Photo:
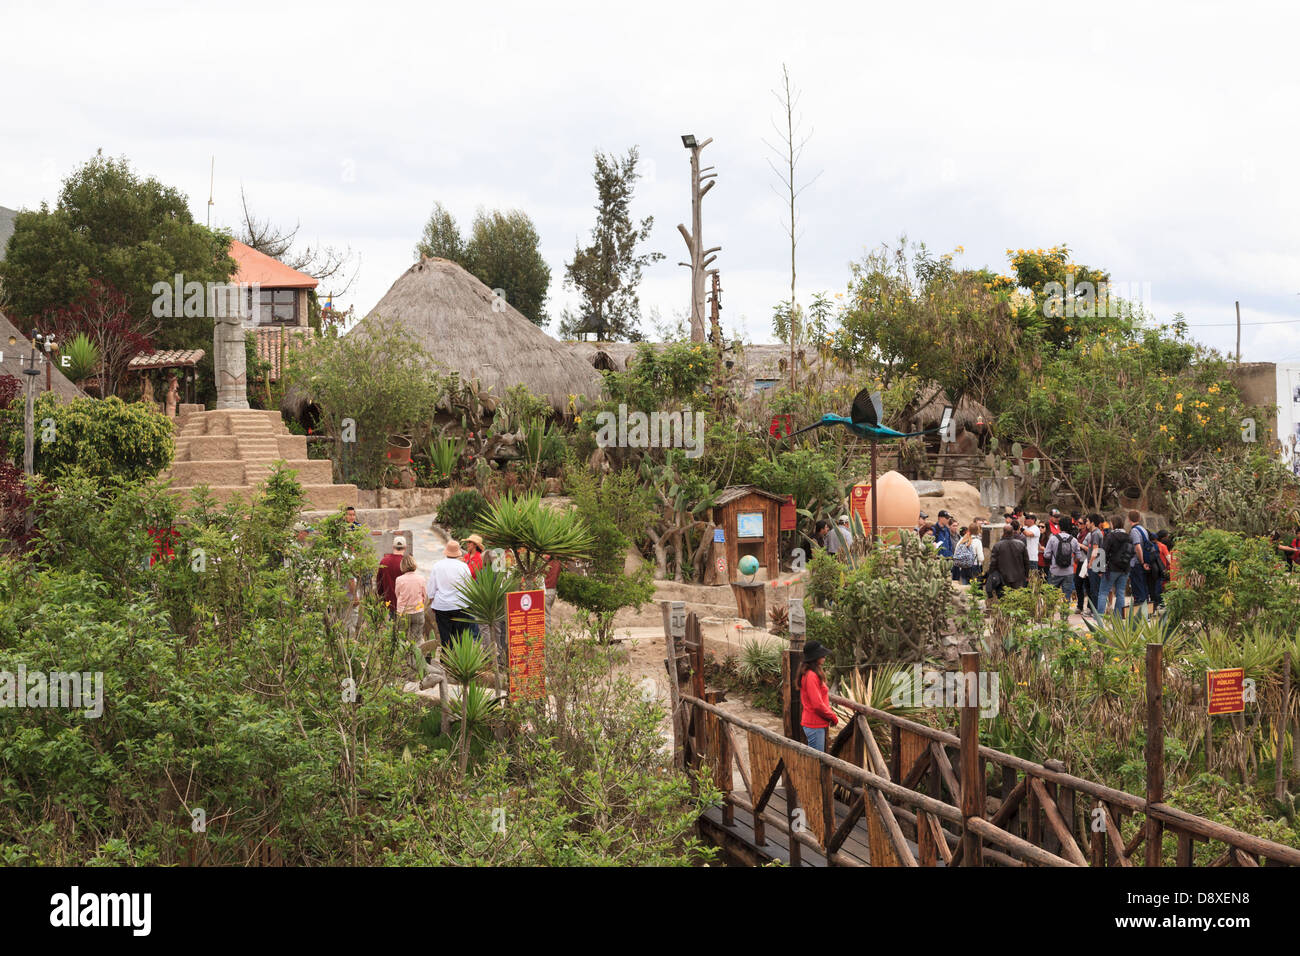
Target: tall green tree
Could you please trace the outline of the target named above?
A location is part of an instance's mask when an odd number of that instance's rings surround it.
[[[637,254],[636,246],[647,238],[653,225],[653,216],[634,223],[629,212],[637,177],[638,149],[633,145],[623,157],[596,152],[594,178],[598,198],[596,223],[591,232],[591,243],[585,247],[576,245],[573,260],[566,264],[565,286],[576,289],[582,297],[577,315],[566,310],[560,325],[560,336],[569,337],[594,333],[600,341],[638,340],[642,337],[638,327],[640,309],[637,291],[644,267],[665,258],[658,252]]]
[[[417,257],[423,256],[448,259],[464,266],[464,245],[454,216],[439,202],[435,202],[434,208],[415,247]]]
[[[503,290],[505,300],[536,325],[546,326],[548,319],[544,308],[551,272],[539,250],[540,239],[532,220],[522,211],[479,210],[472,225],[470,237],[464,248],[465,267],[490,288]]]
[[[540,239],[533,221],[521,210],[477,211],[468,239],[462,238],[454,216],[440,203],[436,204],[415,249],[417,255],[448,259],[460,265],[490,288],[503,290],[504,300],[538,326],[547,325],[545,302],[550,280],[550,269],[540,253]]]
[[[228,254],[230,237],[194,222],[184,193],[151,177],[142,179],[124,158],[105,158],[100,152],[73,172],[64,182],[56,206],[18,213],[0,270],[0,278],[6,309],[28,328],[46,315],[87,297],[93,280],[101,280],[122,293],[134,315],[151,315],[155,282],[172,283],[178,273],[185,282],[226,282],[237,267]],[[159,348],[210,347],[213,326],[210,317],[167,317],[152,339]]]

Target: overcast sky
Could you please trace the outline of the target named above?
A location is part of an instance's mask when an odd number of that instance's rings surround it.
[[[721,247],[724,327],[769,342],[771,307],[789,294],[789,250],[768,158],[782,62],[803,92],[801,111],[812,136],[804,154],[804,177],[822,173],[801,198],[798,294],[844,290],[850,261],[904,233],[940,252],[964,246],[958,264],[1008,270],[1005,249],[1068,243],[1077,261],[1109,269],[1114,281],[1149,290],[1149,309],[1162,320],[1182,311],[1202,342],[1233,349],[1234,299],[1242,305],[1244,360],[1300,360],[1300,263],[1295,246],[1300,190],[1295,173],[1300,122],[1295,4],[1123,3],[656,4],[418,3],[68,3],[4,0],[0,205],[24,209],[55,200],[61,179],[99,148],[186,192],[196,219],[206,219],[210,160],[215,155],[214,225],[236,225],[241,183],[257,216],[300,227],[302,240],[350,247],[360,255],[360,274],[344,304],[366,313],[413,260],[413,246],[436,199],[467,227],[477,207],[523,209],[537,225],[551,273],[550,315],[576,300],[562,285],[564,263],[594,222],[593,151],[641,150],[646,172],[633,201],[634,214],[656,219],[648,248],[668,257],[645,273],[641,304],[668,317],[689,307],[689,282],[677,223],[689,221],[689,167],[681,133],[715,138],[703,157],[718,168],[718,184],[705,200],[705,241]]]

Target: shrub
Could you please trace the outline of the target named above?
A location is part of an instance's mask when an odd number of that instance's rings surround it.
[[[64,402],[53,392],[45,392],[35,399],[35,471],[56,481],[75,465],[93,477],[119,476],[130,480],[155,476],[171,464],[174,453],[174,432],[170,419],[141,403],[127,404],[115,396],[101,400],[82,398]],[[23,410],[21,402],[12,402],[9,408],[0,413],[5,443],[9,453],[20,462],[23,448]],[[49,429],[53,431],[52,440],[44,441]]]
[[[462,539],[469,534],[479,517],[489,507],[486,499],[477,489],[465,489],[452,494],[443,502],[436,515],[437,523],[458,539]]]

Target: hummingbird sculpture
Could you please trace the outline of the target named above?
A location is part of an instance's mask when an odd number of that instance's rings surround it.
[[[825,414],[820,421],[792,433],[789,438],[825,426],[842,425],[859,437],[875,441],[914,437],[945,430],[951,417],[951,409],[945,409],[944,420],[937,427],[916,432],[905,433],[883,426],[883,409],[880,393],[863,389],[855,397],[848,417],[832,414]]]

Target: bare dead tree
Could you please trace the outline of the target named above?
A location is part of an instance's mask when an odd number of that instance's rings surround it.
[[[306,246],[299,252],[293,251],[300,227],[299,222],[290,230],[283,230],[266,220],[258,219],[251,213],[244,190],[241,185],[242,220],[236,238],[250,247],[322,282],[343,282],[342,288],[331,287],[331,295],[345,295],[356,279],[360,258],[348,247],[341,251],[331,246]]]
[[[778,144],[762,141],[778,156],[778,162],[767,161],[783,188],[772,187],[784,203],[788,203],[788,221],[781,222],[790,239],[791,293],[789,303],[787,332],[791,351],[790,360],[791,388],[795,380],[795,346],[799,336],[799,314],[796,297],[796,251],[799,237],[796,201],[799,195],[821,175],[821,170],[808,181],[798,184],[797,169],[803,150],[814,132],[811,128],[804,134],[802,115],[796,116],[796,110],[802,93],[793,86],[787,66],[782,64],[782,88],[771,91],[779,104],[779,115],[771,121],[778,139]]]
[[[683,136],[684,145],[690,150],[692,210],[692,226],[689,231],[683,223],[677,226],[686,244],[691,261],[678,263],[691,269],[691,283],[692,287],[690,325],[692,342],[705,342],[705,276],[710,273],[709,267],[716,259],[721,246],[704,248],[702,236],[702,204],[704,196],[716,185],[716,174],[711,166],[700,169],[700,152],[712,142],[712,137],[698,143],[693,135]]]

